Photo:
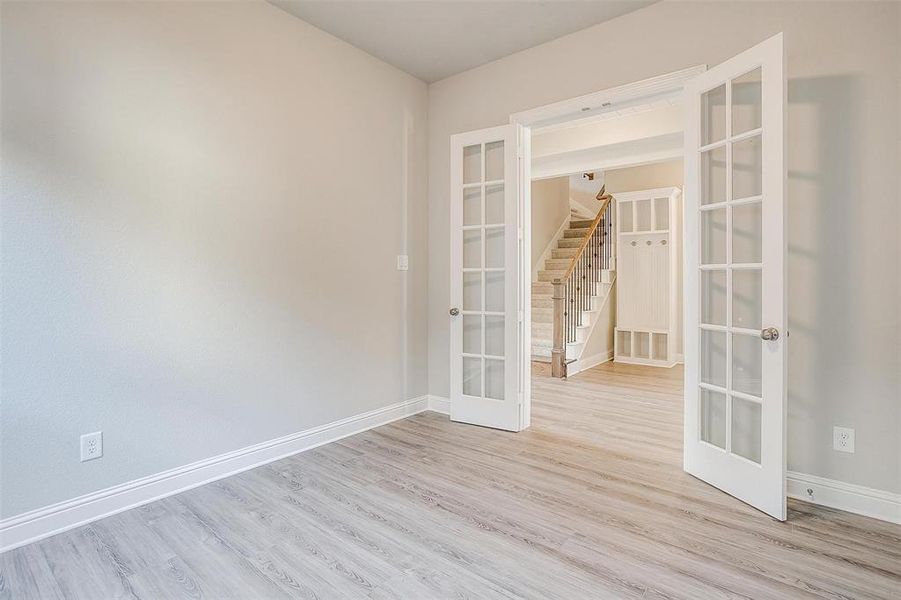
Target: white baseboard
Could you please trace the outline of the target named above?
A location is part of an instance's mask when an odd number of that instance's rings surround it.
[[[901,494],[889,492],[807,474],[788,471],[787,476],[788,497],[894,523],[901,524]]]
[[[428,395],[428,409],[434,412],[445,414],[450,414],[449,398],[432,395]]]
[[[135,480],[5,519],[0,520],[0,553],[126,510],[307,450],[428,410],[432,404],[430,396],[422,396],[340,420]]]
[[[5,519],[0,520],[0,552],[7,551],[117,513],[295,454],[428,410],[449,415],[449,398],[429,395],[398,403],[210,458]],[[891,522],[901,524],[901,495],[802,473],[788,472],[788,495],[793,498]],[[584,360],[586,365],[598,359],[597,365],[609,359],[607,355],[602,354]]]
[[[567,375],[571,376],[609,361],[613,359],[614,351],[611,349],[606,352],[599,353],[588,357],[581,357],[574,362],[567,366]]]
[[[648,359],[633,357],[619,356],[615,359],[617,363],[624,364],[629,364],[665,368],[669,369],[679,364],[677,360],[668,361],[653,359]]]

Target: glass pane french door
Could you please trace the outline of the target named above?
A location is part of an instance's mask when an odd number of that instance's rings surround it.
[[[700,75],[686,89],[686,104],[690,112],[686,132],[686,378],[685,469],[689,472],[781,520],[785,518],[785,390],[784,181],[784,76],[781,34]]]
[[[521,426],[518,383],[521,379],[520,345],[522,330],[518,316],[518,269],[519,261],[516,129],[511,125],[452,136],[451,243],[451,416],[453,420],[517,431]]]

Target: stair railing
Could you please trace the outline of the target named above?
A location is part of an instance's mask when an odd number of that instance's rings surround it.
[[[611,195],[607,194],[604,185],[595,198],[602,203],[599,210],[587,233],[562,277],[553,281],[553,343],[551,361],[552,377],[566,378],[568,361],[566,355],[567,344],[575,342],[577,338],[578,327],[582,325],[583,313],[591,308],[591,300],[595,286],[602,281],[603,271],[609,269],[612,249],[612,226]]]

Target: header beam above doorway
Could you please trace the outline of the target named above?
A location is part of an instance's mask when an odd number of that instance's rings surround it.
[[[698,65],[685,69],[612,88],[515,113],[510,116],[510,123],[532,128],[547,127],[582,119],[590,118],[633,105],[643,104],[681,94],[684,84],[707,69],[706,65]]]

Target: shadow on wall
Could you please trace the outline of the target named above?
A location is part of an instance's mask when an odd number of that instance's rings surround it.
[[[789,140],[809,139],[806,145],[789,144],[786,157],[788,168],[787,199],[787,236],[790,241],[787,258],[790,338],[788,384],[788,413],[790,434],[788,442],[789,469],[817,473],[829,472],[831,439],[824,439],[838,415],[830,407],[835,406],[857,367],[849,359],[844,327],[850,327],[849,315],[859,314],[859,295],[852,281],[842,279],[853,272],[853,255],[843,240],[859,215],[850,205],[859,178],[857,122],[861,101],[858,82],[851,76],[830,77],[788,80],[787,136]],[[793,306],[812,306],[815,310],[803,313],[793,310]],[[817,373],[831,373],[832,378],[818,377]],[[833,323],[834,327],[824,328],[823,323]]]

